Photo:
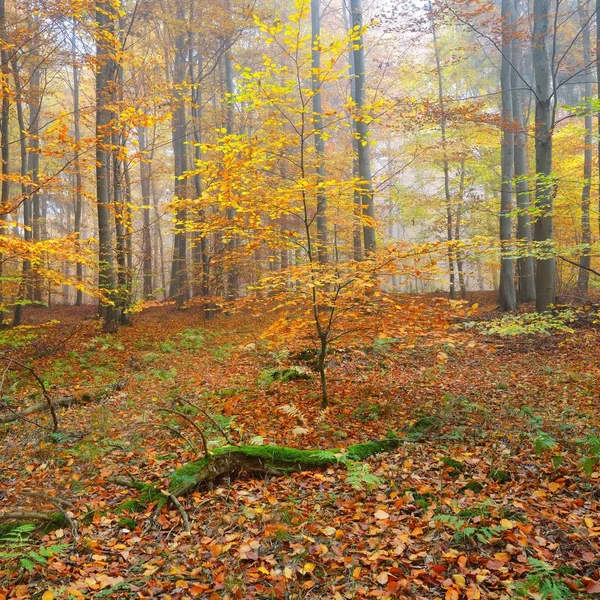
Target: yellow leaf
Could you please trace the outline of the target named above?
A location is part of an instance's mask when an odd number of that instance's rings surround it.
[[[285,567],[283,571],[284,577],[287,579],[292,579],[293,577],[293,572],[291,568],[287,567]]]
[[[357,566],[357,567],[354,568],[352,575],[355,580],[360,579],[361,573],[361,568]]]
[[[466,584],[466,582],[465,577],[461,574],[453,574],[452,577],[455,582],[458,586],[460,588],[464,588]]]
[[[501,526],[507,529],[512,529],[515,527],[515,523],[513,521],[506,519],[502,519],[500,522]]]
[[[53,591],[49,590],[48,590],[44,592],[42,596],[42,600],[52,600],[54,599],[54,595]]]
[[[314,563],[312,563],[308,562],[310,563],[305,563],[303,569],[305,572],[312,573],[314,570],[316,566]]]

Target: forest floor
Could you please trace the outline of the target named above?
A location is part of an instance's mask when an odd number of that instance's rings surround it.
[[[25,421],[0,426],[0,511],[56,512],[62,498],[69,521],[29,537],[28,527],[0,529],[0,598],[334,598],[489,599],[514,597],[588,598],[600,593],[600,466],[593,457],[600,454],[600,328],[589,319],[577,324],[574,333],[507,337],[485,335],[475,329],[456,331],[443,347],[398,348],[389,339],[333,353],[328,365],[332,406],[321,410],[317,378],[280,381],[274,373],[294,363],[294,357],[262,346],[261,335],[269,319],[237,315],[203,321],[199,307],[178,312],[173,305],[155,305],[136,315],[134,324],[112,335],[102,333],[90,307],[28,310],[30,327],[20,329],[19,353],[48,384],[53,399],[74,394],[80,401],[58,412],[59,430],[55,434]],[[206,409],[235,442],[329,449],[386,437],[393,430],[403,439],[399,449],[368,458],[365,466],[343,465],[285,476],[280,474],[223,481],[179,499],[191,525],[188,533],[177,505],[147,501],[139,492],[110,482],[114,476],[130,476],[166,490],[173,469],[200,456],[201,436],[186,420],[161,408],[181,410],[181,398],[189,398]],[[39,401],[34,381],[6,374],[2,394],[16,407]],[[218,428],[190,409],[186,414],[205,429],[211,445],[222,443]],[[125,385],[93,401],[84,397],[115,382]],[[47,414],[28,417],[45,426],[52,425]],[[495,316],[481,309],[478,319]]]

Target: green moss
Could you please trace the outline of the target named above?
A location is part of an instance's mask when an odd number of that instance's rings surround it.
[[[400,444],[400,439],[396,437],[391,437],[384,440],[363,443],[352,445],[347,449],[347,456],[352,460],[363,460],[368,457],[375,454],[388,451],[397,448]]]
[[[499,469],[492,469],[489,474],[490,479],[498,483],[506,483],[511,480],[511,475],[507,471]]]
[[[479,482],[474,480],[470,480],[466,485],[462,487],[460,491],[463,492],[469,490],[469,491],[473,491],[475,493],[479,493],[483,490],[484,486]]]
[[[228,446],[215,449],[210,456],[187,464],[175,470],[170,476],[169,492],[176,494],[197,484],[200,480],[204,479],[203,474],[209,475],[212,461],[223,460],[227,457],[231,457],[232,461],[236,459],[256,459],[266,467],[272,466],[274,470],[288,472],[300,470],[304,468],[309,469],[324,468],[335,463],[343,463],[347,460],[362,460],[374,454],[396,448],[400,443],[400,439],[396,437],[390,437],[389,439],[352,445],[348,449],[346,453],[342,454],[339,449],[321,450],[303,450],[278,446]]]
[[[465,471],[465,465],[461,462],[449,457],[442,458],[442,463],[448,467],[451,472],[456,475]]]
[[[135,499],[129,499],[119,505],[115,511],[118,515],[119,514],[125,511],[132,513],[142,512],[146,506],[139,501]]]
[[[124,528],[126,528],[132,531],[136,528],[137,524],[135,519],[134,518],[126,517],[121,517],[119,520],[119,527]]]

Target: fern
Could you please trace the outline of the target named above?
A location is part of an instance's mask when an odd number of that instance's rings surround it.
[[[16,526],[0,536],[0,546],[5,545],[14,547],[15,546],[19,546],[24,544],[27,538],[29,538],[31,533],[35,530],[36,526],[31,523],[24,523]]]
[[[532,569],[524,580],[514,585],[513,590],[518,597],[529,597],[533,592],[542,600],[567,600],[572,597],[572,593],[570,589],[561,578],[561,572],[543,561],[533,558],[529,558],[528,561]]]
[[[453,540],[458,543],[472,540],[476,540],[484,544],[488,544],[502,532],[506,528],[500,525],[478,525],[470,524],[468,520],[461,517],[459,512],[459,515],[447,514],[436,515],[435,520],[445,525],[454,530]]]
[[[360,490],[373,491],[378,486],[383,483],[383,480],[371,472],[368,464],[354,461],[347,461],[346,465],[348,470],[346,480],[353,489]]]

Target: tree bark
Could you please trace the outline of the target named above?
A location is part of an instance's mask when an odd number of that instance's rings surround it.
[[[327,199],[325,191],[325,179],[326,175],[325,164],[325,142],[322,134],[323,130],[323,122],[321,90],[322,86],[321,75],[321,27],[320,0],[311,0],[311,33],[312,51],[311,56],[312,60],[311,69],[312,75],[311,79],[313,96],[312,101],[314,132],[314,139],[316,155],[316,182],[317,190],[316,194],[317,202],[316,224],[317,230],[317,256],[319,262],[324,263],[328,262],[328,248],[327,219],[326,215]]]
[[[511,83],[511,46],[513,37],[512,14],[512,0],[502,0],[501,10],[502,28],[501,96],[502,112],[502,125],[503,131],[501,153],[501,196],[500,219],[500,265],[499,304],[502,311],[513,311],[516,307],[516,295],[514,277],[514,250],[512,238],[512,219],[513,201],[512,197],[513,185],[514,142]]]
[[[187,131],[186,122],[186,109],[183,88],[186,77],[186,36],[183,30],[185,23],[185,17],[181,3],[177,3],[177,22],[176,26],[180,29],[175,38],[173,73],[172,85],[173,89],[172,130],[172,144],[174,157],[175,197],[180,203],[176,213],[174,234],[170,289],[169,296],[176,300],[178,306],[182,306],[187,296],[187,237],[185,227],[185,222],[187,218],[187,211],[183,203],[186,199],[187,186],[182,177],[187,170],[187,156],[185,144]]]
[[[151,227],[151,214],[150,169],[148,149],[147,128],[140,124],[137,129],[140,154],[140,181],[142,197],[143,230],[142,233],[142,259],[143,295],[146,299],[152,297],[153,291],[153,269],[152,252]]]
[[[536,274],[536,308],[538,312],[545,312],[555,300],[556,288],[556,261],[553,248],[554,228],[553,216],[554,184],[552,177],[552,141],[554,121],[554,95],[552,89],[552,68],[548,48],[550,0],[534,0],[534,23],[532,43],[536,101],[535,113],[536,131],[535,143],[536,159],[536,207],[538,214],[534,227],[534,238],[538,254]]]
[[[584,139],[584,161],[583,172],[584,184],[582,189],[581,206],[581,223],[582,235],[581,239],[583,251],[579,261],[580,268],[578,273],[577,286],[579,296],[583,300],[587,300],[591,259],[591,241],[590,198],[591,194],[593,131],[592,104],[592,89],[593,85],[591,80],[592,74],[588,73],[585,78],[584,91],[585,114],[584,121],[585,134]],[[589,17],[587,6],[579,2],[579,14],[582,31],[583,64],[587,66],[591,63],[591,46]]]
[[[443,158],[444,192],[446,216],[446,235],[448,243],[448,247],[447,254],[448,258],[449,280],[449,293],[450,299],[456,299],[455,265],[453,248],[451,246],[453,239],[453,228],[452,199],[450,187],[449,161],[447,155],[447,140],[446,127],[447,121],[445,109],[443,78],[440,54],[437,36],[436,24],[431,1],[430,0],[429,5],[436,69],[439,108],[440,112],[440,118],[441,140],[444,158]]]
[[[73,62],[73,120],[75,151],[74,162],[75,194],[74,221],[74,232],[77,236],[77,248],[81,247],[81,233],[83,210],[83,184],[81,166],[79,157],[81,138],[80,115],[80,71],[77,58],[75,18],[73,21],[72,44]],[[76,264],[76,279],[79,287],[83,282],[83,264],[78,260]],[[76,291],[75,306],[82,306],[83,302],[83,291],[78,287]]]
[[[534,260],[531,254],[532,231],[530,213],[530,195],[528,179],[527,154],[527,125],[524,119],[522,85],[517,69],[522,69],[523,61],[522,44],[517,31],[514,31],[511,47],[511,61],[515,68],[511,69],[511,77],[513,120],[515,125],[514,154],[514,185],[516,193],[517,215],[517,235],[519,254],[517,262],[518,284],[518,300],[522,302],[529,302],[535,300],[535,277]],[[515,30],[518,17],[518,0],[514,0],[512,9],[513,25]]]
[[[114,116],[110,107],[115,83],[117,66],[114,56],[113,40],[114,34],[114,10],[111,0],[96,0],[96,20],[99,28],[96,44],[96,189],[98,220],[99,272],[98,282],[101,295],[100,304],[100,314],[104,321],[107,329],[114,329],[118,325],[120,317],[115,295],[116,287],[113,247],[111,228],[111,201],[109,171],[111,154],[109,146],[110,136],[110,126]]]
[[[359,185],[360,198],[363,216],[365,221],[363,225],[363,238],[365,255],[376,249],[375,224],[374,197],[372,185],[369,127],[366,118],[366,81],[365,54],[363,34],[363,23],[362,0],[350,0],[350,7],[353,41],[353,56],[355,72],[354,95],[355,113],[354,117],[357,141],[357,146]]]
[[[20,134],[19,138],[20,156],[20,173],[22,178],[21,189],[23,197],[22,205],[23,215],[23,237],[26,242],[32,242],[32,211],[30,194],[32,186],[27,182],[28,166],[26,127],[25,123],[20,75],[20,68],[16,59],[13,59],[12,64],[13,75],[15,86],[15,99],[17,114],[17,118]],[[31,298],[31,261],[27,258],[23,260],[22,277],[19,297],[16,304],[13,319],[13,326],[18,326],[22,324],[24,307],[24,303]]]

